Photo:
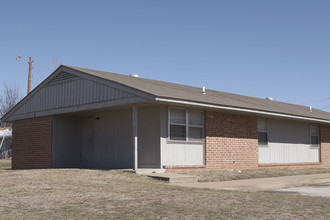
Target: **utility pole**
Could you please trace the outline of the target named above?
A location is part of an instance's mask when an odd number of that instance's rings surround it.
[[[33,60],[32,62],[32,57],[29,57],[29,62],[28,60],[29,66],[28,81],[28,88],[27,93],[28,95],[31,91],[31,83],[32,69],[32,64]]]
[[[31,86],[32,70],[32,64],[33,62],[32,57],[29,57],[29,60],[28,60],[22,56],[18,55],[16,58],[17,62],[18,61],[22,58],[28,63],[29,63],[28,79],[28,84],[27,93],[28,95],[31,91]]]

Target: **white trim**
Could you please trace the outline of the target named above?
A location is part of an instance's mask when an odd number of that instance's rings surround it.
[[[133,169],[136,171],[138,168],[138,126],[137,121],[138,121],[137,117],[138,117],[137,111],[137,107],[138,106],[134,105],[132,107],[132,126],[133,140],[134,158],[134,165]]]
[[[257,110],[247,109],[235,107],[220,106],[218,105],[200,103],[188,101],[175,100],[171,99],[163,98],[155,98],[156,101],[173,103],[191,105],[203,107],[213,108],[227,110],[243,112],[260,114],[287,118],[304,120],[318,122],[326,123],[330,124],[330,120],[317,119],[301,116],[297,116],[280,113],[266,112],[267,111]]]

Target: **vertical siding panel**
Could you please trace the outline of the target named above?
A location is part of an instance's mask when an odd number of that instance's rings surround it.
[[[110,92],[110,91],[109,87],[104,87],[104,97],[103,101],[108,100],[108,96]]]
[[[65,100],[66,94],[66,89],[64,85],[62,84],[60,84],[61,88],[61,107],[64,107],[65,105],[65,104],[66,98]]]
[[[49,91],[47,87],[45,87],[43,88],[44,92],[44,97],[49,97]],[[48,109],[47,108],[48,99],[46,102],[46,98],[43,102],[42,110]]]
[[[77,81],[73,81],[72,84],[72,86],[70,86],[70,91],[71,89],[70,94],[71,94],[70,97],[70,106],[72,106],[76,105],[76,98],[79,94],[80,93],[74,91],[78,91],[76,89]]]
[[[119,99],[118,98],[119,92],[116,88],[115,93],[115,100]]]
[[[41,100],[41,98],[39,94],[36,94],[35,97],[36,98],[31,101],[35,103],[35,109],[41,109],[43,100]]]
[[[54,86],[53,89],[53,90],[56,95],[55,98],[56,96],[56,103],[55,107],[58,108],[60,107],[60,95],[58,91],[59,91],[59,87],[58,86]]]
[[[64,94],[65,101],[64,106],[66,106],[64,107],[69,106],[69,102],[70,92],[70,88],[65,84],[63,84],[64,90],[65,91]]]
[[[104,86],[100,84],[99,85],[99,89],[100,87],[99,92],[99,100],[102,101],[104,100]]]
[[[101,91],[102,85],[98,83],[96,87],[96,91],[97,97],[96,102],[99,102],[101,99]]]
[[[84,79],[81,79],[79,83],[80,93],[81,93],[80,98],[79,104],[81,105],[84,103],[85,91],[84,93],[85,90],[83,86],[84,82]]]
[[[111,88],[111,97],[110,95],[109,100],[114,100],[115,98],[115,89],[113,88]]]
[[[310,145],[309,128],[309,123],[297,121],[289,120],[272,119],[268,119],[268,137],[269,141],[268,148],[259,147],[259,163],[302,163],[319,162],[319,149],[312,149]],[[269,160],[266,158],[270,158]]]
[[[49,99],[45,99],[44,97],[43,104],[42,109],[43,110],[47,109],[47,106]],[[50,90],[46,87],[43,88],[44,92],[45,95],[43,96],[45,97],[50,97],[49,94],[50,96],[49,91]]]
[[[88,90],[87,97],[86,101],[87,99],[87,103],[91,103],[93,99],[93,95],[94,97],[93,92],[93,84],[88,85],[87,80],[86,83],[86,87]]]
[[[67,107],[72,106],[72,100],[73,102],[72,97],[72,88],[74,84],[71,80],[70,84],[68,84],[66,85],[68,93],[67,96],[67,105],[66,105]]]
[[[54,91],[54,87],[52,86],[47,87],[49,88],[50,94],[50,98],[52,101],[49,100],[48,105],[47,103],[47,107],[48,109],[52,108],[55,108],[56,102],[56,96]]]
[[[77,91],[77,93],[75,99],[75,105],[79,105],[80,103],[80,98],[82,94],[81,95],[81,90],[79,86],[81,81],[81,79],[80,79],[76,81],[75,87],[75,91]]]
[[[95,98],[94,102],[99,102],[100,98],[100,85],[98,82],[95,86],[95,90],[96,100]]]
[[[57,96],[55,92],[55,88],[54,86],[50,86],[49,88],[51,96],[51,98],[48,102],[48,109],[55,108],[57,100]]]
[[[127,98],[131,95],[123,91],[103,85],[103,84],[80,78],[73,78],[64,74],[55,81],[50,83],[49,83],[42,88],[33,96],[20,108],[16,111],[14,115],[17,115],[26,113],[30,113],[52,109],[56,109],[91,103]]]
[[[84,79],[82,83],[83,84],[82,87],[84,92],[84,96],[82,97],[83,99],[82,100],[82,104],[84,104],[88,102],[88,95],[87,97],[88,92],[89,92],[87,87],[86,86],[86,80]]]
[[[77,82],[76,80],[72,82],[72,86],[70,86],[71,91],[71,95],[70,99],[71,105],[72,106],[76,105],[76,98],[79,94],[76,89]]]
[[[108,100],[109,92],[110,94],[110,89],[108,87],[104,87],[104,100],[102,101]]]
[[[61,91],[61,87],[59,84],[57,87],[56,85],[56,90],[58,91],[56,91],[58,95],[58,106],[56,107],[60,108],[62,104],[62,102],[61,104],[62,100],[61,95],[62,97]]]
[[[98,94],[97,93],[97,85],[95,83],[91,83],[92,88],[92,92],[93,96],[92,94],[92,100],[90,100],[91,103],[95,102],[97,99]]]
[[[160,167],[160,107],[149,106],[147,107],[142,107],[138,108],[138,156],[139,168],[151,168]]]
[[[95,83],[91,83],[89,84],[91,91],[91,95],[89,101],[89,103],[93,103],[96,99],[96,94],[95,90],[96,92],[95,86],[96,88]]]

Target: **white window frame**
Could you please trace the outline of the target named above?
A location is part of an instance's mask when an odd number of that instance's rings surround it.
[[[261,119],[265,120],[266,124],[266,130],[259,130],[259,126],[257,127],[258,137],[258,146],[261,147],[268,147],[268,142],[269,144],[268,138],[269,140],[268,135],[268,120],[265,118],[258,118],[258,120],[262,120]],[[259,143],[259,132],[262,133],[266,133],[267,135],[267,142],[266,144],[262,143]],[[258,123],[259,125],[259,122]]]
[[[310,148],[317,149],[320,147],[320,128],[318,124],[310,124],[309,128],[310,126]],[[316,136],[317,135],[312,135],[312,126],[317,126],[318,128],[318,136],[317,134],[318,139],[318,143],[317,145],[313,145],[312,142],[312,136]]]
[[[204,133],[204,111],[202,110],[195,109],[191,109],[179,107],[169,107],[168,110],[168,138],[167,138],[169,142],[191,143],[203,143],[205,134]],[[186,132],[186,136],[185,140],[171,140],[170,134],[170,129],[171,125],[174,125],[185,126]],[[170,116],[171,109],[177,109],[184,110],[185,112],[185,120],[186,118],[185,124],[171,123]],[[189,112],[191,111],[197,111],[201,112],[203,116],[202,119],[202,125],[189,125]],[[202,128],[202,136],[200,141],[195,141],[189,140],[189,127]]]

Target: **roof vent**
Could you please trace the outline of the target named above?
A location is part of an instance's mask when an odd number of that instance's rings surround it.
[[[265,99],[273,101],[273,98],[272,97],[268,97]]]
[[[206,89],[204,85],[202,88],[202,93],[205,94],[206,94]]]
[[[139,76],[140,75],[134,74],[130,74],[129,76],[138,78]]]

